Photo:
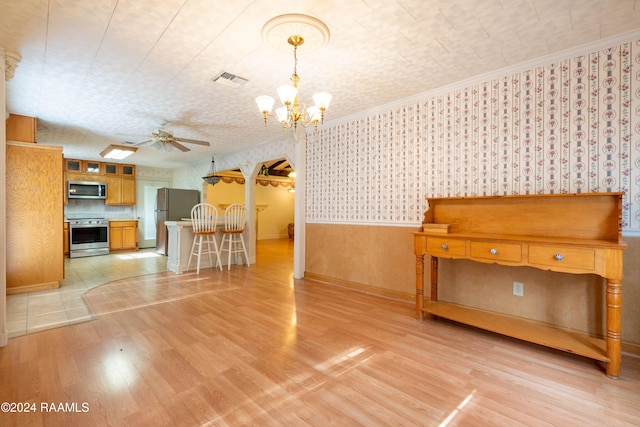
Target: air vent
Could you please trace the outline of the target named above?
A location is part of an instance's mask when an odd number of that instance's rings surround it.
[[[227,87],[236,88],[241,86],[245,84],[248,80],[244,78],[238,76],[225,71],[223,71],[212,79],[213,82]]]

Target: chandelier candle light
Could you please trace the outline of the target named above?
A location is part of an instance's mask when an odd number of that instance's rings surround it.
[[[298,85],[300,78],[297,73],[297,49],[306,41],[302,35],[291,35],[287,40],[287,44],[293,46],[294,70],[291,77],[292,85],[281,86],[276,90],[283,106],[276,109],[275,115],[283,127],[284,133],[288,127],[296,129],[299,122],[304,128],[312,124],[317,131],[317,125],[324,122],[324,116],[332,97],[328,92],[318,92],[313,97],[315,105],[307,108],[299,103],[298,92]],[[312,28],[317,32],[321,32],[325,42],[328,37],[328,28],[314,18],[303,15],[283,15],[268,22],[262,31],[267,33],[282,26],[296,24],[298,29],[305,26]],[[265,126],[267,122],[275,101],[273,97],[264,95],[256,98],[259,110],[263,113]]]

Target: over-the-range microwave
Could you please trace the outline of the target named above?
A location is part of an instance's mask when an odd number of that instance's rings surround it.
[[[68,199],[106,199],[107,192],[106,183],[100,182],[91,182],[69,181],[68,184]]]

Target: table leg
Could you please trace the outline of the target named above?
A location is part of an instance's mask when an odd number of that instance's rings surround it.
[[[606,350],[607,356],[610,360],[607,364],[606,369],[606,373],[608,377],[616,378],[620,376],[621,353],[621,317],[622,295],[622,285],[620,281],[611,279],[606,279]]]
[[[416,258],[416,319],[423,319],[423,311],[422,313],[424,298],[424,291],[423,293],[424,285],[424,255],[417,255]]]

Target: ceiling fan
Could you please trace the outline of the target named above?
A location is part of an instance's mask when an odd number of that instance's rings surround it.
[[[127,144],[137,146],[152,142],[151,147],[159,151],[166,152],[170,151],[174,148],[184,152],[190,151],[191,149],[180,143],[187,143],[205,146],[210,146],[209,142],[205,141],[183,138],[174,136],[172,132],[164,129],[165,125],[169,122],[164,121],[158,130],[151,133],[151,138],[137,143],[129,142],[124,142]]]

